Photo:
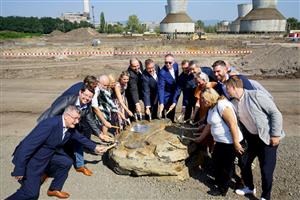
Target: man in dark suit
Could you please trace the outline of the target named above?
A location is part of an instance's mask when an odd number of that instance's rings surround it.
[[[128,106],[129,110],[133,113],[136,113],[140,115],[142,110],[141,111],[141,106],[139,101],[142,100],[142,78],[141,65],[140,61],[136,58],[132,58],[131,60],[130,58],[130,65],[127,70],[130,75],[129,80],[126,91],[126,97],[128,102]],[[131,118],[131,120],[134,120],[134,118]]]
[[[187,120],[191,118],[191,116],[193,108],[195,108],[196,100],[195,95],[194,97],[196,86],[196,84],[194,80],[194,75],[191,73],[189,73],[189,61],[185,60],[183,60],[181,64],[182,69],[182,73],[179,75],[179,79],[178,84],[183,93],[182,112],[180,112],[184,114],[184,120]]]
[[[73,95],[77,95],[82,87],[85,85],[89,86],[90,87],[95,89],[97,87],[98,81],[96,77],[91,75],[87,75],[84,79],[83,82],[80,82],[76,83],[69,88],[60,95],[53,103],[54,105],[61,97]]]
[[[166,117],[170,119],[174,122],[176,106],[180,93],[180,89],[178,85],[178,64],[175,62],[174,57],[172,54],[167,54],[165,57],[165,64],[160,71],[159,74],[158,94],[159,98],[159,115],[163,117]],[[163,116],[166,111],[167,116]]]
[[[230,75],[228,72],[229,68],[227,66],[225,61],[221,60],[218,60],[214,62],[212,66],[215,76],[218,81],[218,82],[214,89],[221,95],[223,95],[230,99],[230,97],[226,90],[226,86],[224,84],[225,81],[229,79]],[[237,76],[242,80],[244,89],[250,90],[254,90],[255,89],[252,85],[248,78],[245,76],[239,74],[234,76]]]
[[[204,66],[200,66],[200,62],[196,60],[191,60],[189,63],[189,67],[190,73],[192,73],[194,75],[198,74],[202,72],[206,74],[207,76],[208,74],[209,80],[210,82],[215,81],[213,82],[217,82],[217,80],[215,76],[212,68],[210,67]]]
[[[152,119],[157,119],[158,103],[158,76],[160,69],[158,65],[155,65],[154,61],[151,59],[147,59],[145,62],[145,70],[143,71],[142,80],[143,94],[143,98],[145,109],[146,117],[149,119],[150,114]]]
[[[91,101],[93,97],[94,93],[94,89],[84,85],[81,89],[77,95],[63,96],[57,101],[51,105],[52,106],[48,109],[39,117],[38,122],[40,122],[45,119],[62,114],[64,110],[67,106],[72,105],[78,107],[81,111],[81,119],[79,123],[76,127],[77,130],[88,138],[90,138],[90,134],[94,134],[100,138],[100,130],[92,111],[91,105]],[[75,165],[76,171],[81,172],[85,175],[90,176],[93,174],[88,168],[84,166],[83,147],[80,143],[74,142],[74,144],[69,145],[74,148],[75,154],[74,152],[76,163],[75,161]]]
[[[69,170],[73,163],[71,158],[64,152],[63,147],[66,142],[70,140],[75,140],[83,145],[90,150],[100,154],[106,152],[106,147],[97,145],[77,132],[74,125],[78,124],[80,117],[80,110],[73,106],[68,106],[62,115],[55,116],[42,121],[24,138],[16,148],[13,154],[13,164],[15,165],[12,176],[21,183],[21,187],[13,194],[6,199],[11,200],[19,200],[38,199],[40,187],[43,181],[43,177],[46,175],[54,178],[47,192],[48,196],[55,196],[59,198],[68,198],[70,195],[66,192],[61,191],[66,180],[67,179]]]

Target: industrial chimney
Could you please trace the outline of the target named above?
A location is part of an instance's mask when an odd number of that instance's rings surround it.
[[[86,18],[87,16],[87,19],[90,19],[90,11],[89,0],[83,0],[84,9],[83,10],[83,14]]]
[[[240,29],[240,20],[244,18],[252,9],[252,4],[238,4],[238,18],[233,21],[230,25],[230,32],[235,33],[239,33]]]
[[[269,32],[267,33],[275,32],[279,33],[280,32],[285,32],[286,26],[286,19],[276,8],[277,4],[277,0],[252,0],[253,8],[240,22],[240,32],[245,33],[260,33]]]
[[[167,16],[161,21],[160,26],[160,32],[163,33],[172,33],[177,32],[178,34],[183,33],[193,33],[195,29],[195,25],[191,18],[187,15],[186,11],[187,9],[187,5],[188,1],[186,0],[168,0],[167,3],[166,12]]]

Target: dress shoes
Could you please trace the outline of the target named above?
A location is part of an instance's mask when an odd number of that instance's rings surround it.
[[[56,190],[50,191],[52,190],[48,190],[47,195],[50,196],[54,196],[58,198],[65,199],[69,197],[71,195],[69,193],[61,191]]]
[[[80,167],[75,169],[77,170],[75,171],[80,172],[87,176],[91,176],[93,173],[93,172],[84,166]]]

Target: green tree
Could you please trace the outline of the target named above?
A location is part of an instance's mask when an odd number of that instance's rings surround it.
[[[300,28],[300,22],[295,18],[288,18],[287,21],[288,30],[299,30]]]
[[[90,23],[86,21],[80,21],[79,25],[77,26],[81,28],[93,27],[94,26]],[[77,28],[76,25],[75,28]]]
[[[44,17],[40,19],[40,22],[43,28],[43,32],[44,34],[48,34],[52,32],[53,31],[58,28],[57,20],[53,18],[48,17]]]
[[[140,24],[138,17],[135,15],[130,15],[128,19],[127,25],[126,28],[127,30],[133,33],[138,32]]]
[[[154,29],[154,31],[156,34],[160,34],[160,26],[156,26]]]
[[[107,32],[108,34],[113,33],[114,33],[114,28],[112,24],[108,24],[107,27]]]
[[[195,27],[196,31],[203,31],[204,30],[204,26],[205,26],[203,21],[199,20],[197,20],[195,24]]]
[[[106,27],[106,24],[104,14],[105,13],[101,12],[100,17],[100,26],[99,31],[100,33],[104,33],[106,30],[105,31]]]
[[[217,25],[208,25],[210,26],[205,26],[204,28],[204,32],[211,33],[216,33],[217,27]]]
[[[139,33],[145,33],[143,32],[147,31],[147,29],[146,24],[139,24],[137,31]]]
[[[116,22],[118,23],[114,25],[113,30],[114,28],[114,33],[121,33],[125,30],[124,29],[123,25],[119,22]]]

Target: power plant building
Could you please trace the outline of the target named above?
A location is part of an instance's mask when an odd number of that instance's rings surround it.
[[[240,22],[252,9],[252,4],[239,4],[238,7],[238,18],[233,21],[230,25],[229,28],[230,28],[230,32],[233,33],[239,33],[240,31]]]
[[[277,4],[277,0],[252,0],[253,8],[247,15],[240,20],[240,33],[263,33],[267,32],[270,33],[274,33],[285,32],[286,28],[286,19],[276,8]]]
[[[80,23],[80,21],[88,21],[90,18],[90,9],[89,0],[83,0],[83,13],[75,12],[69,12],[63,13],[61,17],[59,18],[62,20],[67,20],[73,23],[75,22]]]
[[[167,3],[168,4],[165,8],[167,16],[161,21],[160,26],[160,32],[163,33],[173,33],[175,32],[180,34],[181,33],[194,33],[195,29],[195,25],[191,18],[187,15],[186,11],[187,9],[187,5],[188,1],[186,0],[168,0]]]

